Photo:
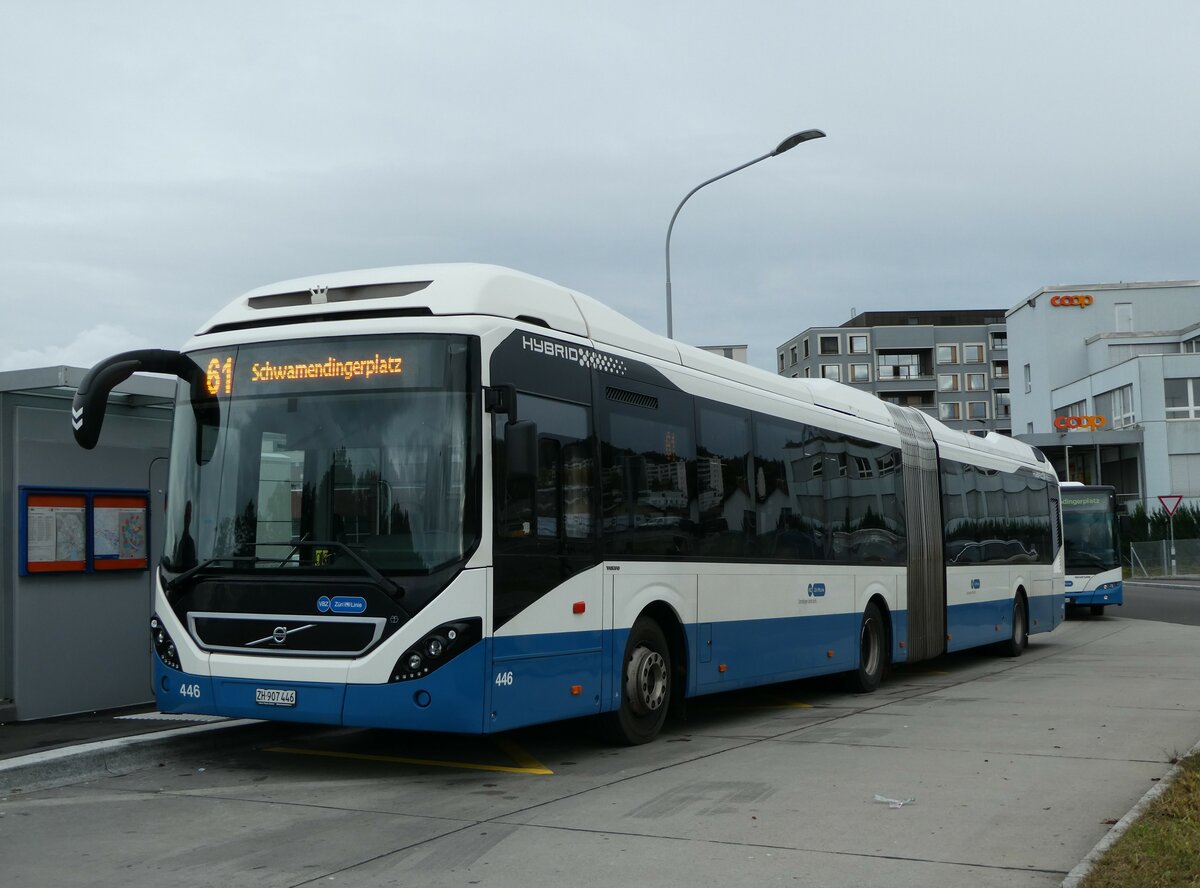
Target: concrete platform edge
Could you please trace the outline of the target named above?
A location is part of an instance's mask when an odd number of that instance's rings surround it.
[[[230,729],[264,724],[261,720],[237,719],[231,721],[187,726],[52,749],[41,752],[0,760],[0,792],[6,793],[18,790],[25,792],[51,788],[83,781],[99,775],[134,769],[144,766],[148,754],[167,744],[202,739],[207,735]]]
[[[1182,770],[1182,759],[1200,752],[1200,741],[1196,742],[1171,769],[1165,777],[1148,790],[1129,812],[1121,818],[1118,822],[1068,874],[1061,884],[1061,888],[1077,888],[1098,861],[1144,813],[1152,803],[1164,793],[1178,777]]]

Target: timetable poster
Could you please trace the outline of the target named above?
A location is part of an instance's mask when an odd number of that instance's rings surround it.
[[[115,570],[144,569],[148,567],[147,519],[148,497],[139,494],[129,495],[98,495],[93,496],[92,536],[93,567],[97,570]]]
[[[26,503],[26,540],[25,560],[28,573],[85,571],[87,567],[86,535],[87,517],[87,497],[81,494],[43,494],[29,494]]]

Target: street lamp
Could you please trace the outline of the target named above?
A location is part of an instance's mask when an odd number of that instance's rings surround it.
[[[670,272],[670,240],[675,220],[683,206],[689,198],[703,187],[766,159],[776,156],[790,150],[803,142],[824,137],[826,135],[822,130],[812,129],[796,133],[786,138],[772,151],[730,170],[703,182],[691,190],[680,202],[671,218],[666,238],[666,288],[667,338],[673,338],[672,308],[672,296]]]

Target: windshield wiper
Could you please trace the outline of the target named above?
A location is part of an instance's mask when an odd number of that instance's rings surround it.
[[[257,563],[274,560],[250,555],[243,555],[239,556],[219,556],[208,559],[182,572],[164,583],[164,589],[170,591],[190,578],[216,563],[221,562],[246,562]]]
[[[323,541],[302,539],[293,544],[292,552],[286,557],[290,558],[291,554],[303,547],[320,548],[332,548],[346,554],[362,568],[376,583],[395,596],[399,597],[404,595],[404,589],[382,573],[366,559],[356,552],[348,544],[337,541]],[[259,543],[255,546],[268,545],[279,545],[274,543]],[[275,561],[278,559],[261,559]]]

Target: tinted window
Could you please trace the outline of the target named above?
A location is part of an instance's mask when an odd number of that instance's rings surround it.
[[[711,405],[702,405],[697,408],[698,438],[696,469],[700,539],[698,551],[703,555],[740,557],[753,554],[752,538],[755,534],[755,502],[750,489],[750,415],[743,411],[736,411]]]
[[[603,405],[607,415],[607,432],[602,444],[602,526],[606,552],[619,555],[690,556],[695,548],[696,524],[693,514],[694,441],[692,399],[661,389],[649,394],[610,391]],[[617,402],[613,397],[624,397],[627,402]]]

